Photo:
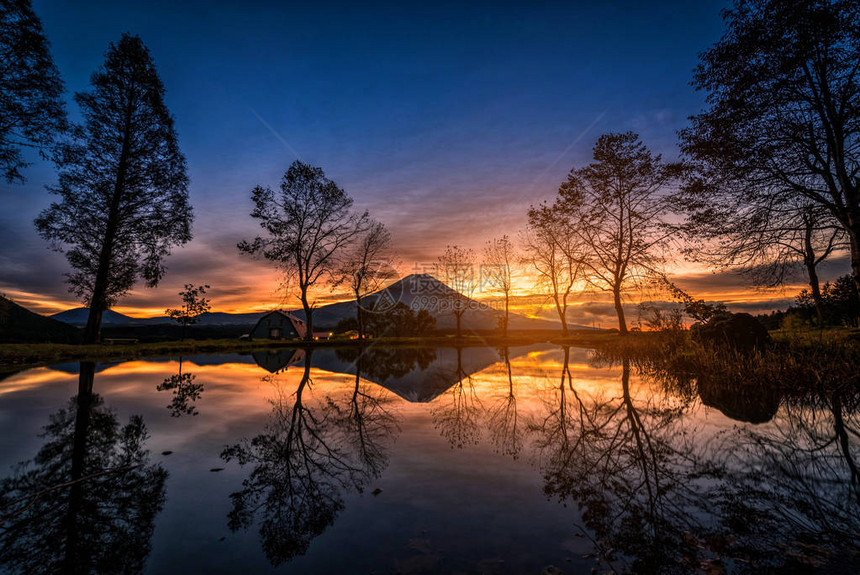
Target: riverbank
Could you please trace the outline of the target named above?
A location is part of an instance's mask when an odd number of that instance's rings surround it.
[[[619,337],[613,332],[578,332],[565,337],[555,337],[551,334],[541,333],[534,334],[522,333],[513,334],[505,338],[498,335],[439,335],[427,337],[395,337],[364,340],[336,338],[315,341],[311,343],[294,340],[257,340],[253,341],[230,339],[202,340],[183,340],[160,342],[107,345],[89,345],[38,343],[0,343],[0,372],[16,371],[25,368],[67,361],[145,358],[218,353],[249,353],[256,350],[265,349],[332,347],[346,347],[368,345],[440,347],[451,346],[473,347],[477,346],[506,347],[545,343],[583,347],[590,347],[601,341]]]

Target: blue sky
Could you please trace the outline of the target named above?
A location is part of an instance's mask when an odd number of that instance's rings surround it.
[[[196,211],[195,240],[168,260],[169,271],[162,288],[136,291],[119,307],[157,308],[171,302],[183,282],[210,283],[225,309],[271,297],[273,276],[265,264],[240,257],[234,244],[257,233],[250,216],[249,189],[258,184],[273,186],[295,157],[322,167],[364,207],[390,227],[403,262],[433,260],[449,242],[478,247],[489,238],[521,229],[528,206],[551,197],[570,168],[587,163],[596,137],[605,132],[635,130],[652,149],[672,158],[677,154],[676,133],[704,102],[689,84],[698,54],[718,39],[724,29],[719,13],[725,2],[470,2],[398,3],[175,2],[159,1],[87,2],[33,0],[69,94],[86,89],[90,73],[101,63],[106,46],[125,32],[139,34],[151,50],[167,90],[191,178],[191,199]],[[27,185],[2,184],[0,226],[1,290],[42,310],[72,302],[61,281],[66,265],[62,256],[49,252],[32,229],[32,220],[51,200],[44,187],[55,179],[52,165],[38,163],[26,171]]]

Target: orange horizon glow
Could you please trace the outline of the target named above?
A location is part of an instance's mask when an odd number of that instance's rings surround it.
[[[212,312],[237,314],[266,312],[275,309],[297,310],[302,308],[297,297],[274,296],[270,282],[265,282],[249,294],[241,296],[211,297]],[[689,290],[694,298],[708,301],[721,301],[727,305],[760,303],[763,308],[795,295],[807,286],[802,283],[794,283],[776,288],[757,288],[742,286],[700,291]],[[520,271],[513,279],[510,306],[511,312],[535,319],[555,318],[554,305],[548,295],[536,289],[537,277]],[[70,294],[67,298],[54,298],[18,289],[7,289],[5,295],[20,305],[34,312],[49,315],[84,306]],[[127,299],[150,298],[164,294],[167,300],[164,305],[124,305],[121,300],[112,310],[133,318],[145,318],[163,316],[166,308],[176,306],[178,297],[161,287],[157,291],[140,288],[131,292]],[[586,288],[585,284],[580,284],[577,291],[572,292],[568,300],[569,309],[573,310],[587,303],[607,303],[611,301],[607,293]],[[319,286],[311,293],[317,299],[316,307],[352,300],[353,295],[343,292],[332,292],[328,286]],[[670,301],[669,295],[664,292],[631,291],[624,303],[637,304],[643,301]],[[500,309],[504,294],[491,288],[481,291],[476,290],[472,297],[477,301],[497,303]],[[688,273],[677,273],[671,278],[684,288],[685,279],[694,278],[699,281],[705,274],[693,267]],[[274,276],[273,272],[264,275]]]

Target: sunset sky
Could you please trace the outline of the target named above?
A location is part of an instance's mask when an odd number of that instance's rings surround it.
[[[86,2],[34,0],[68,94],[86,89],[90,73],[102,62],[105,49],[124,32],[139,34],[151,50],[165,86],[191,177],[190,197],[195,210],[194,240],[167,259],[168,274],[157,289],[138,288],[114,309],[133,315],[156,315],[175,303],[183,283],[209,283],[215,310],[235,312],[297,306],[277,291],[277,277],[266,263],[239,255],[235,243],[258,234],[250,215],[250,189],[258,184],[274,187],[295,158],[318,166],[391,230],[404,275],[436,259],[448,243],[480,249],[487,239],[506,233],[514,237],[523,226],[528,205],[552,198],[570,168],[588,163],[592,145],[601,132],[634,130],[651,149],[671,159],[677,156],[676,133],[704,102],[689,84],[698,54],[720,37],[723,27],[719,12],[726,2],[532,2],[514,7],[503,2],[362,3],[311,3],[127,1]],[[56,181],[52,165],[35,158],[24,185],[0,184],[0,290],[35,312],[52,313],[80,305],[67,291],[63,275],[69,269],[63,256],[50,251],[34,231],[33,218],[52,201],[45,187]],[[798,288],[764,294],[752,291],[733,274],[714,274],[679,260],[672,264],[680,285],[700,297],[738,302],[746,309],[785,305]],[[528,296],[530,285],[522,280],[518,310],[538,314],[540,301]],[[599,297],[585,296],[577,302],[601,314]],[[824,268],[824,280],[846,271],[842,261]],[[78,119],[77,108],[70,103],[71,118]]]

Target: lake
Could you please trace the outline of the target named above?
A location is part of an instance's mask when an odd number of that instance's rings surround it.
[[[782,570],[854,573],[860,552],[860,393],[784,394],[752,388],[718,389],[640,368],[634,359],[612,363],[596,359],[590,350],[542,344],[515,348],[405,348],[264,350],[250,355],[233,354],[99,363],[79,362],[36,368],[4,377],[0,388],[0,573],[94,573],[583,573],[611,571],[662,572],[762,572]]]

